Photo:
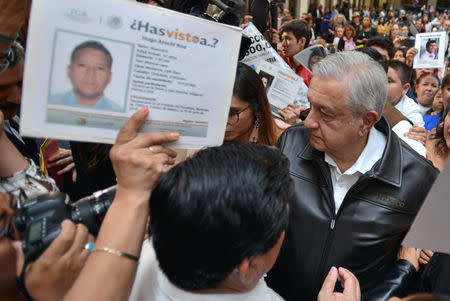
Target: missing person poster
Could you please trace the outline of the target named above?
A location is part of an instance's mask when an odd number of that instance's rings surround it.
[[[263,35],[258,30],[252,22],[244,29],[243,34],[251,39],[251,44],[242,62],[259,72],[261,78],[265,86],[269,102],[271,103],[273,115],[282,119],[278,112],[279,108],[285,108],[290,103],[294,103],[298,108],[303,107],[309,107],[309,103],[307,99],[307,92],[308,88],[304,83],[302,78],[295,73],[271,45],[265,40]],[[283,91],[276,89],[281,87],[277,83],[285,85],[288,89]],[[279,94],[284,93],[283,97]],[[278,87],[273,89],[274,86]]]
[[[413,68],[442,68],[444,65],[445,54],[447,46],[446,41],[446,32],[432,32],[428,33],[417,34],[415,38],[415,46],[418,50],[418,54],[414,57]]]
[[[292,75],[292,72],[287,72],[275,64],[272,64],[265,61],[261,61],[256,70],[262,80],[267,96],[270,101],[272,112],[273,115],[281,119],[283,118],[279,115],[278,111],[286,107],[288,103],[295,99],[303,81],[301,77]]]
[[[141,128],[141,132],[172,131],[180,132],[180,139],[174,147],[185,148],[198,148],[209,145],[218,145],[222,143],[232,94],[241,37],[241,29],[161,8],[124,0],[80,0],[76,1],[34,0],[32,5],[27,48],[22,102],[21,135],[106,143],[113,143],[117,133],[130,116],[142,107],[150,108],[149,120]]]

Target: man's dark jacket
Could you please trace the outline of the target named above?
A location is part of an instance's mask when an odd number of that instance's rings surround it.
[[[295,186],[296,200],[289,200],[290,210],[290,222],[282,250],[276,264],[269,274],[267,279],[270,286],[287,300],[316,300],[323,281],[332,266],[348,268],[359,279],[363,296],[376,286],[391,269],[394,265],[398,249],[438,173],[431,163],[417,153],[392,132],[384,116],[374,127],[386,135],[387,143],[381,159],[351,187],[336,215],[332,183],[328,165],[324,160],[324,153],[316,150],[309,144],[309,131],[301,124],[287,129],[280,138],[278,144],[280,149],[290,160],[290,172]]]

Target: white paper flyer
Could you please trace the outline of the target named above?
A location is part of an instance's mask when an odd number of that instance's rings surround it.
[[[232,94],[241,37],[240,29],[161,8],[123,0],[80,0],[76,1],[34,0],[32,4],[22,100],[21,133],[26,136],[49,137],[61,139],[107,143],[113,143],[118,131],[130,116],[144,105],[150,109],[149,119],[141,129],[142,132],[157,131],[180,131],[181,137],[174,147],[185,148],[198,148],[209,145],[218,145],[222,144]]]

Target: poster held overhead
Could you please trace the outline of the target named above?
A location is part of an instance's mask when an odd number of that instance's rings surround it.
[[[168,131],[180,132],[180,139],[173,147],[186,148],[197,148],[222,144],[231,99],[241,38],[241,28],[213,22],[162,8],[124,0],[81,0],[77,1],[37,0],[32,3],[27,49],[22,102],[21,129],[22,135],[113,144],[118,131],[130,116],[143,106],[150,109],[149,119],[141,128],[141,132]]]
[[[431,32],[427,33],[417,34],[415,38],[415,47],[418,51],[418,54],[414,58],[413,67],[414,69],[421,68],[442,68],[444,65],[445,55],[447,44],[446,32]]]

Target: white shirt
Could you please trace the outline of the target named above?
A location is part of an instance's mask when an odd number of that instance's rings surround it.
[[[427,107],[423,106],[419,103],[420,104],[417,104],[421,114],[423,117],[426,113],[426,112],[430,110],[431,108],[432,107]]]
[[[430,53],[427,51],[425,51],[420,57],[420,61],[423,62],[434,62],[435,58],[436,60],[437,58],[434,53]]]
[[[406,142],[408,145],[418,153],[424,157],[426,157],[427,150],[423,144],[416,140],[414,140],[403,135],[412,128],[412,124],[405,120],[401,120],[401,121],[397,123],[393,128],[392,126],[392,131],[396,133],[399,138]]]
[[[153,247],[149,240],[145,240],[143,244],[136,276],[130,296],[128,301],[282,301],[283,299],[267,286],[264,280],[261,278],[256,287],[249,292],[245,293],[227,294],[198,294],[186,291],[179,288],[172,284],[162,272],[159,267]]]
[[[406,95],[405,94],[395,107],[398,110],[410,120],[415,124],[422,127],[424,126],[423,116],[420,109],[419,105]]]
[[[387,142],[385,135],[373,127],[370,131],[366,145],[356,161],[352,166],[343,173],[342,174],[334,160],[325,153],[324,161],[328,163],[330,169],[333,187],[335,206],[335,213],[337,213],[348,191],[357,181],[363,174],[370,170],[377,161],[381,159]]]

